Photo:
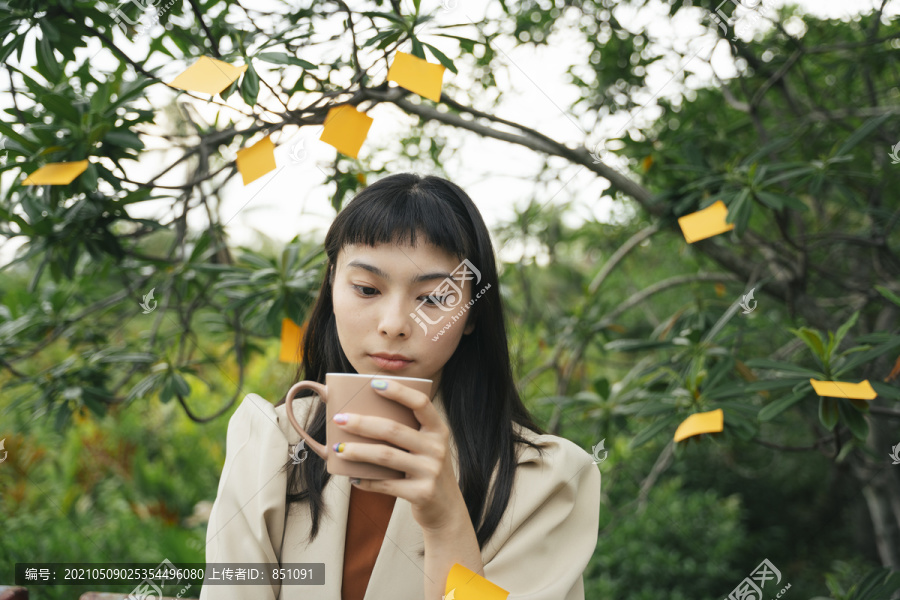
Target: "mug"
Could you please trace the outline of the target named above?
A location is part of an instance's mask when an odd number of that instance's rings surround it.
[[[285,399],[286,410],[288,418],[294,428],[306,442],[307,447],[326,461],[326,469],[330,474],[369,479],[405,479],[406,473],[372,463],[348,460],[334,450],[334,443],[374,443],[383,444],[407,451],[385,440],[377,440],[353,434],[343,429],[333,421],[333,416],[341,411],[388,418],[417,430],[421,427],[412,409],[393,400],[379,395],[370,385],[371,380],[376,378],[391,381],[398,381],[405,385],[430,396],[433,380],[407,377],[365,374],[327,373],[325,385],[314,381],[301,381],[291,387]],[[292,400],[300,389],[313,389],[326,405],[326,445],[319,444],[298,424],[292,408]]]

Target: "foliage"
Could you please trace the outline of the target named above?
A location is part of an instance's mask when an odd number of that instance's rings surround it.
[[[592,592],[635,598],[723,593],[758,560],[813,522],[796,517],[801,494],[814,494],[815,516],[865,524],[821,534],[833,545],[790,571],[827,585],[836,599],[860,599],[891,582],[888,573],[866,575],[867,567],[900,563],[900,520],[889,501],[900,491],[900,475],[883,467],[896,425],[899,287],[898,209],[891,195],[900,177],[888,154],[900,136],[896,120],[899,35],[886,29],[881,7],[850,21],[817,19],[785,6],[753,39],[727,38],[707,16],[716,3],[666,1],[672,21],[698,16],[709,30],[684,51],[624,24],[628,11],[648,8],[650,0],[565,2],[503,1],[496,21],[469,23],[465,35],[423,4],[376,1],[354,12],[344,2],[278,6],[277,19],[229,0],[175,3],[148,25],[136,2],[122,7],[80,0],[18,0],[0,10],[0,45],[14,102],[0,121],[6,159],[0,170],[14,177],[0,196],[0,236],[27,240],[0,283],[0,380],[21,460],[1,501],[16,556],[132,556],[128,542],[147,539],[148,561],[178,549],[166,541],[197,500],[213,498],[225,419],[247,387],[246,369],[257,388],[286,369],[254,362],[270,356],[285,316],[302,323],[322,272],[320,242],[298,237],[276,252],[244,249],[233,259],[220,209],[222,188],[237,172],[230,154],[264,136],[322,124],[331,106],[389,104],[420,120],[407,136],[359,159],[338,156],[325,178],[335,212],[373,176],[405,165],[441,172],[451,131],[515,143],[544,157],[530,204],[498,233],[498,246],[535,243],[538,252],[504,268],[502,292],[510,309],[516,365],[526,397],[544,424],[588,447],[607,437],[613,470],[604,480],[611,525],[589,570]],[[628,115],[615,160],[581,149],[489,112],[500,99],[506,31],[516,45],[546,46],[558,35],[580,35],[588,50],[562,66],[578,93],[570,110],[586,122]],[[608,180],[606,198],[625,215],[618,224],[589,222],[571,231],[546,203],[572,180],[553,158]],[[381,70],[400,48],[448,67],[441,109],[387,84]],[[213,99],[164,87],[161,65],[188,65],[204,54],[249,68],[227,89]],[[676,219],[722,200],[734,231],[687,246]],[[809,379],[870,380],[879,397],[874,402],[815,397]],[[24,186],[24,176],[49,162],[86,160],[89,169],[67,186]],[[718,408],[725,411],[725,430],[675,444],[668,439],[687,415]],[[731,58],[736,75],[713,85],[695,85],[700,51],[715,46]],[[130,165],[158,144],[178,155],[147,182],[129,177]],[[783,453],[786,470],[737,482],[755,464],[749,449]],[[152,420],[173,410],[212,429],[156,430]],[[867,557],[858,573],[824,576],[824,566],[858,555]],[[651,88],[650,72],[668,61],[681,65],[664,90]],[[789,503],[767,522],[753,487]],[[62,528],[40,536],[59,510],[87,537]],[[335,19],[349,35],[320,41],[313,33]],[[223,109],[211,124],[186,109],[203,103]],[[84,56],[93,43],[112,61],[108,72]],[[755,289],[759,307],[738,315],[738,298]],[[309,48],[328,44],[330,63],[314,64]],[[151,203],[165,203],[164,217],[136,218]],[[820,487],[790,471],[823,473]],[[660,113],[651,119],[642,98],[656,98]],[[762,522],[777,533],[767,540],[750,526]],[[190,228],[197,211],[207,220],[201,231]],[[163,177],[178,166],[186,168],[180,180]],[[155,291],[155,313],[140,306]],[[704,510],[720,518],[704,530]],[[629,509],[656,500],[631,518]],[[681,532],[669,525],[686,515]]]

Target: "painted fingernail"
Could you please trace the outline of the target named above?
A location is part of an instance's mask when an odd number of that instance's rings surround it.
[[[344,443],[336,443],[333,445],[333,449],[338,453],[342,453],[344,449]]]
[[[336,413],[333,418],[334,422],[335,422],[339,424],[346,424],[348,421],[348,414],[344,413]]]
[[[384,390],[388,387],[388,382],[384,380],[378,379],[372,379],[371,385],[374,389]]]
[[[360,482],[360,478],[351,478],[350,480],[351,484],[359,484]]]

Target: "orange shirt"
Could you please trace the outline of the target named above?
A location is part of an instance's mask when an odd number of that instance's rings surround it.
[[[372,571],[381,547],[396,499],[395,496],[368,491],[351,486],[345,545],[342,583],[341,600],[363,600]]]

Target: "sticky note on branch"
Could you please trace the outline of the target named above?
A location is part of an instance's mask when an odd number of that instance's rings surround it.
[[[330,109],[326,116],[324,127],[320,140],[333,146],[340,152],[353,158],[358,158],[358,153],[364,141],[374,119],[348,105],[343,105]]]
[[[27,186],[34,185],[66,185],[70,183],[87,169],[90,162],[86,159],[81,161],[69,162],[50,163],[41,167],[26,177],[23,185]]]
[[[822,381],[810,379],[813,388],[817,395],[821,396],[863,400],[872,400],[878,396],[868,380],[864,380],[858,383],[854,383],[833,381]]]
[[[227,88],[247,69],[247,65],[236,67],[224,62],[205,56],[204,55],[186,70],[180,74],[171,82],[167,84],[171,87],[185,90],[214,95],[220,93]]]
[[[299,326],[290,318],[284,318],[282,324],[280,354],[279,360],[282,362],[294,363],[298,363],[302,362],[302,350],[301,345],[304,329],[303,327]]]
[[[706,412],[696,413],[690,416],[681,423],[674,434],[674,441],[679,442],[689,437],[706,433],[713,433],[723,431],[724,425],[724,414],[722,409],[717,409],[712,411]]]
[[[248,184],[276,168],[274,152],[274,145],[271,140],[269,135],[250,147],[237,151],[236,165],[242,176],[244,186]]]
[[[387,80],[396,82],[400,86],[411,91],[436,102],[440,102],[442,80],[445,69],[443,65],[428,62],[413,55],[398,51],[395,56],[387,75]]]
[[[456,562],[449,572],[445,589],[444,600],[506,600],[510,593],[476,573]]]
[[[692,243],[732,230],[736,226],[726,223],[728,209],[724,203],[720,200],[704,209],[678,218],[679,225],[687,242]]]

